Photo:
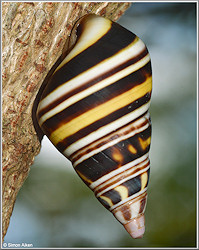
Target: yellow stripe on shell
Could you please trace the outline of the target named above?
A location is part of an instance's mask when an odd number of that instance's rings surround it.
[[[67,137],[72,135],[82,129],[102,118],[123,107],[131,103],[151,91],[152,87],[152,78],[148,77],[146,81],[139,85],[120,95],[94,108],[86,112],[63,125],[54,131],[53,131],[49,137],[49,138],[55,145]]]
[[[127,76],[138,70],[143,67],[150,61],[150,57],[149,54],[143,58],[136,63],[122,70],[103,80],[99,82],[93,86],[71,97],[64,101],[48,112],[43,115],[39,120],[39,124],[41,127],[43,123],[50,118],[55,115],[62,111],[73,104],[94,93],[102,89]],[[71,83],[75,84],[75,82],[81,81],[82,78],[87,79],[88,79],[86,75],[83,76],[81,73],[81,77],[79,80],[80,75],[72,79]],[[97,68],[95,68],[96,67],[92,68],[92,72],[95,69],[95,72],[99,72]],[[83,74],[87,72],[89,75],[90,69]],[[64,84],[69,84],[70,81],[66,83]]]
[[[71,158],[73,162],[73,166],[75,167],[76,165],[89,158],[95,154],[108,148],[118,143],[135,135],[148,128],[149,124],[150,123],[147,123],[143,126],[140,127],[140,124],[147,119],[148,120],[149,114],[147,113],[146,117],[142,117],[140,118],[136,121],[132,123],[128,126],[115,131],[112,133],[106,136],[101,138],[94,142],[89,145],[84,146],[82,149],[77,150],[77,151]],[[134,154],[138,151],[134,148],[130,148],[133,147],[130,143],[127,148],[132,153]],[[133,124],[135,129],[131,132],[126,134],[126,130],[127,132],[132,126]],[[119,135],[119,137],[109,140],[115,135]],[[89,153],[87,152],[88,148],[93,150]],[[108,140],[108,141],[105,145],[104,142]],[[101,143],[101,146],[97,146],[100,145]],[[125,131],[125,136],[124,134]]]
[[[125,115],[109,123],[90,133],[82,138],[78,140],[77,140],[66,148],[63,153],[66,157],[69,157],[74,153],[88,145],[94,141],[95,141],[105,136],[114,131],[115,131],[123,126],[128,124],[130,121],[134,121],[137,117],[142,115],[149,110],[150,101],[140,107]],[[76,163],[74,161],[73,166],[76,167]],[[144,117],[148,117],[148,113],[147,115]]]
[[[55,101],[67,93],[81,86],[104,73],[135,57],[141,53],[145,48],[145,44],[137,37],[133,42],[123,49],[122,48],[119,52],[97,64],[68,81],[59,86],[54,90],[50,93],[43,99],[39,102],[38,110],[40,110],[44,109],[53,102]],[[149,61],[150,59],[149,54],[139,61],[139,65],[141,62],[142,65],[142,60],[146,60]],[[133,65],[137,65],[138,69],[142,66],[140,65],[140,66],[136,63]]]

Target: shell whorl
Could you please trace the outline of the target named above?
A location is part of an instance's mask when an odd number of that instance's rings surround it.
[[[70,160],[79,176],[94,192],[97,198],[125,227],[128,232],[135,238],[141,236],[144,232],[144,213],[147,196],[146,192],[149,178],[149,154],[151,135],[151,122],[148,110],[149,109],[152,87],[152,77],[150,56],[145,45],[136,35],[110,20],[91,14],[81,18],[75,27],[76,40],[73,44],[71,50],[54,72],[45,88],[38,106],[37,113],[38,122],[41,128],[58,150]]]

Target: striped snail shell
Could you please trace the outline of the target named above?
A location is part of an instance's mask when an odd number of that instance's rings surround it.
[[[93,14],[89,14],[81,18],[76,24],[71,34],[70,51],[53,73],[42,94],[37,110],[37,121],[44,132],[59,151],[72,162],[74,168],[80,177],[93,192],[97,198],[117,219],[125,228],[133,238],[139,238],[143,236],[145,229],[145,223],[144,214],[147,196],[147,188],[149,177],[149,152],[151,136],[151,124],[149,110],[152,87],[152,77],[150,56],[145,45],[136,35],[110,20]]]

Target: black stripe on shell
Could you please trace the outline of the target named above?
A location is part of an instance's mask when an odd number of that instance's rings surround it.
[[[141,133],[138,134],[132,137],[122,141],[113,146],[106,149],[98,153],[86,160],[77,165],[75,169],[79,174],[92,182],[93,182],[97,180],[103,176],[120,167],[128,163],[133,161],[138,158],[139,158],[144,155],[149,151],[150,145],[149,145],[143,150],[139,142],[139,137],[142,136],[142,138],[147,139],[151,134],[151,126],[148,127],[148,128]],[[113,152],[117,150],[118,151],[119,151],[122,156],[122,160],[120,161],[115,160],[113,156]],[[128,145],[132,145],[137,151],[138,152],[134,154],[128,150]],[[87,185],[90,183],[86,183]]]
[[[99,40],[93,44],[66,64],[58,71],[54,75],[52,79],[50,84],[48,84],[42,95],[42,99],[58,87],[83,72],[87,70],[95,65],[112,56],[120,50],[126,47],[136,39],[136,35],[116,23],[112,23],[111,29]],[[79,62],[82,62],[80,66],[79,67]],[[79,27],[81,27],[81,23],[80,25]],[[103,52],[106,51],[106,53]]]
[[[108,125],[112,120],[112,122],[133,111],[150,101],[150,93],[147,93],[146,95],[141,98],[138,99],[134,102],[122,108],[117,110],[109,115],[99,120],[80,130],[74,134],[66,138],[59,143],[56,146],[60,152],[62,152],[69,146],[73,143],[87,135],[93,132],[102,127]],[[43,125],[44,129],[46,125],[46,123],[45,122]],[[136,118],[136,119],[140,118],[140,116]],[[56,123],[57,120],[53,121]],[[48,129],[48,127],[45,128]],[[141,116],[143,115],[142,113]]]
[[[144,51],[137,56],[113,68],[107,69],[107,71],[93,79],[78,87],[65,94],[64,94],[54,101],[44,108],[40,110],[39,109],[38,116],[39,118],[43,115],[50,110],[54,108],[61,103],[74,95],[81,92],[82,91],[87,89],[92,86],[93,86],[98,82],[103,80],[120,71],[131,65],[132,65],[137,62],[141,59],[148,54],[148,52],[146,48]],[[151,63],[149,62],[146,66],[141,69],[142,73],[146,76],[150,76],[151,74]],[[70,74],[71,69],[67,71],[66,74]],[[82,62],[85,64],[88,62]],[[59,71],[55,73],[58,74],[58,73],[60,70]],[[57,76],[53,76],[53,78],[55,77]],[[64,66],[67,67],[67,65]],[[51,84],[50,81],[49,84]]]
[[[129,197],[141,191],[141,185],[142,187],[141,178],[141,174],[131,179],[124,182],[125,183],[120,184],[121,188],[122,186],[125,187],[128,191],[128,197]],[[97,197],[98,199],[102,204],[104,206],[109,209],[110,207],[110,206],[103,198],[103,196],[104,196],[111,200],[113,204],[114,205],[118,203],[122,200],[119,191],[117,191],[113,189],[110,190],[106,192],[101,195],[102,197]],[[150,170],[149,168],[146,173],[147,173],[147,182],[143,189],[147,187],[148,185],[148,183]],[[144,207],[145,203],[141,205]]]

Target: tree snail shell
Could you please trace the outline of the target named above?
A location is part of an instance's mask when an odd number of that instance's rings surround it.
[[[151,124],[149,110],[152,87],[152,77],[150,56],[145,45],[136,35],[106,18],[91,14],[85,16],[76,24],[73,32],[76,36],[76,40],[71,44],[72,48],[54,72],[43,92],[37,111],[38,123],[44,132],[59,151],[71,161],[76,171],[81,178],[93,191],[98,200],[111,212],[130,234],[134,238],[142,237],[145,231],[144,212],[146,204],[149,175],[149,153],[151,134]]]

